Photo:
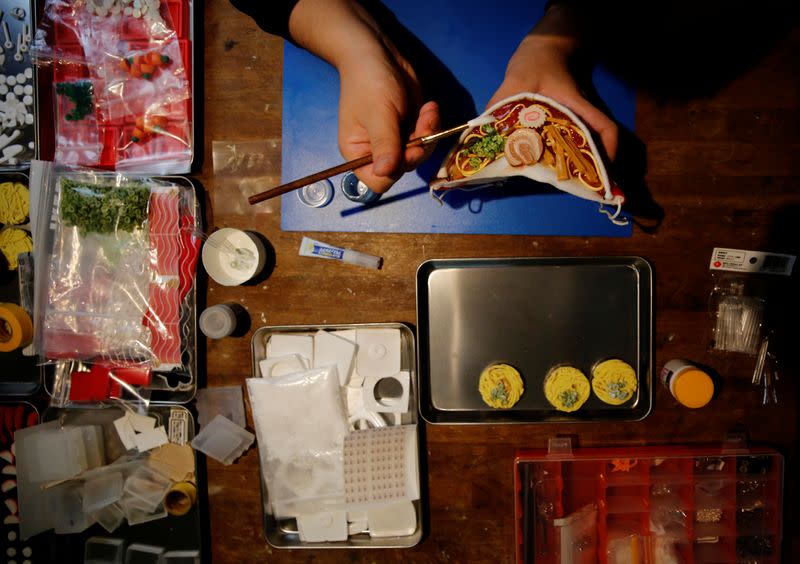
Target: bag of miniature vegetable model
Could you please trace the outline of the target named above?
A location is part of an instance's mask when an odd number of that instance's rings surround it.
[[[87,171],[59,170],[50,163],[45,168],[35,243],[36,262],[35,339],[37,351],[44,362],[67,360],[146,366],[155,373],[192,372],[194,349],[194,274],[199,247],[197,202],[193,190],[166,180]]]

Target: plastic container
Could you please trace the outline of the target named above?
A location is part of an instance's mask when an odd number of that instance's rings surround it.
[[[572,449],[568,439],[559,438],[550,440],[550,449],[518,451],[515,461],[516,550],[518,563],[535,564],[614,562],[753,562],[776,564],[780,561],[782,529],[783,457],[773,449],[758,447],[748,448],[739,442],[713,446],[660,446]]]
[[[219,414],[206,426],[200,432],[191,443],[193,448],[217,460],[225,465],[230,465],[250,447],[255,439],[254,435]]]
[[[702,408],[710,402],[714,394],[714,382],[708,374],[696,366],[685,360],[679,359],[673,359],[665,364],[660,375],[661,382],[667,387],[676,401],[689,408]]]
[[[124,539],[117,538],[95,537],[91,537],[85,541],[84,550],[84,564],[122,564],[125,552],[124,547],[125,543]]]
[[[206,309],[202,312],[199,318],[199,327],[202,333],[208,337],[214,339],[220,339],[229,336],[235,332],[237,325],[237,318],[236,311],[228,304],[217,304]]]
[[[310,184],[299,189],[297,193],[300,201],[307,206],[312,207],[323,207],[329,204],[333,200],[334,191],[332,183],[326,179]]]
[[[203,428],[218,415],[222,415],[242,428],[246,427],[246,422],[243,404],[243,394],[240,386],[225,386],[204,388],[198,391],[196,408],[198,416],[197,418],[199,426]]]
[[[342,192],[346,198],[352,201],[365,204],[377,201],[383,194],[372,191],[366,184],[359,180],[353,171],[343,175],[340,186]]]
[[[201,514],[206,510],[204,496],[198,495],[186,514],[179,516],[168,515],[164,506],[159,499],[159,483],[165,480],[144,467],[134,468],[133,463],[125,464],[117,465],[125,478],[135,477],[136,481],[124,484],[121,499],[116,503],[105,507],[90,516],[98,522],[81,533],[66,535],[45,532],[26,541],[42,559],[47,554],[57,554],[62,561],[79,562],[89,547],[84,545],[91,537],[96,548],[109,548],[106,544],[119,545],[121,553],[117,561],[112,556],[107,560],[85,560],[89,562],[125,562],[126,546],[141,544],[159,547],[163,551],[200,553],[203,545]],[[86,427],[101,426],[104,431],[105,455],[104,464],[117,459],[127,451],[114,431],[113,421],[126,413],[119,407],[99,408],[95,407],[73,408],[63,409],[51,408],[45,411],[43,419],[55,425]],[[190,442],[194,435],[194,424],[188,410],[180,406],[151,405],[147,416],[155,418],[155,427],[165,426],[173,443]],[[191,452],[191,463],[195,473],[202,472],[195,476],[197,487],[206,488],[202,469],[197,467],[195,453]],[[174,458],[162,458],[152,467],[163,473],[166,468],[163,463]],[[139,553],[134,556],[145,558],[133,562],[158,562],[158,560],[147,560],[152,554],[148,552]],[[155,501],[159,501],[155,511],[148,511],[145,506],[151,507]],[[18,553],[25,545],[20,541],[17,545]],[[176,466],[173,470],[180,472],[183,467]],[[181,480],[177,476],[170,473],[174,480]],[[141,497],[131,496],[131,491]],[[93,474],[105,471],[97,469]],[[124,499],[126,508],[121,507]]]
[[[125,555],[125,564],[159,564],[165,551],[163,547],[136,543],[128,546]]]
[[[266,262],[266,248],[258,236],[250,232],[232,228],[222,228],[211,234],[202,248],[202,263],[211,278],[218,283],[225,286],[236,286],[247,282],[260,274]]]

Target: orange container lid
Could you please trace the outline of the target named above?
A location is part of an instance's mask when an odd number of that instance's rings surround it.
[[[673,394],[676,400],[685,406],[691,408],[699,408],[708,404],[712,398],[714,393],[714,385],[712,380],[709,375],[698,369],[690,369],[683,372],[678,375],[673,387]]]

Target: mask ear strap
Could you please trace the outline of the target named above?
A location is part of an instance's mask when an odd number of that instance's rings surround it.
[[[614,203],[617,209],[613,213],[604,207],[607,205],[605,203],[601,203],[598,211],[603,214],[607,215],[609,219],[612,223],[616,225],[623,226],[628,225],[629,222],[627,218],[617,219],[621,212],[622,204],[618,198]]]

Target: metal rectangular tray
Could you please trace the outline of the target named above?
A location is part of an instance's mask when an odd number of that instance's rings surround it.
[[[398,537],[372,538],[368,534],[351,535],[347,541],[333,542],[304,542],[300,540],[295,519],[276,520],[269,510],[267,486],[263,478],[263,473],[259,471],[260,475],[264,533],[268,543],[275,548],[308,549],[409,548],[415,546],[421,541],[423,534],[423,506],[421,500],[413,501],[417,518],[417,526],[413,535]],[[266,357],[266,346],[269,338],[274,334],[312,335],[319,330],[338,330],[376,328],[399,329],[401,334],[401,369],[410,372],[409,412],[402,416],[402,424],[418,424],[417,401],[417,381],[415,339],[413,331],[408,325],[401,323],[366,323],[361,324],[332,325],[272,326],[259,328],[254,332],[251,343],[252,357],[252,375],[258,374],[258,363]],[[420,467],[425,449],[418,434],[419,456]],[[424,475],[420,470],[420,490],[425,493]]]
[[[645,259],[638,257],[569,257],[557,258],[450,259],[425,261],[417,270],[417,307],[420,385],[420,413],[429,423],[520,423],[619,420],[641,420],[649,414],[652,404],[652,269]],[[570,414],[557,411],[547,402],[543,390],[544,377],[551,367],[562,364],[574,365],[590,378],[591,366],[605,358],[621,358],[636,369],[639,380],[636,396],[621,406],[606,405],[592,394],[582,408]],[[483,402],[477,387],[482,369],[494,362],[507,362],[519,370],[526,388],[518,403],[510,409],[493,409]]]
[[[198,377],[197,300],[198,270],[195,271],[195,284],[186,298],[192,307],[182,312],[181,322],[184,329],[183,337],[188,341],[187,350],[184,354],[185,362],[189,369],[189,373],[173,380],[173,375],[167,375],[154,371],[151,383],[147,388],[150,392],[150,400],[152,405],[162,405],[187,404],[194,399],[198,388]],[[197,230],[202,231],[202,217],[199,213],[199,199],[198,189],[191,179],[183,176],[168,175],[170,176],[152,176],[155,180],[170,182],[182,188],[190,189],[194,195],[196,214]],[[56,395],[57,381],[57,371],[52,364],[46,364],[42,370],[44,386],[50,396]],[[113,175],[117,173],[97,171],[97,175]],[[199,257],[196,269],[200,268]],[[82,404],[82,407],[91,407],[91,405]],[[99,403],[93,407],[102,407]],[[135,172],[130,174],[135,177]]]
[[[200,471],[195,453],[195,474],[198,493],[196,502],[186,515],[178,516],[169,515],[165,518],[132,526],[125,522],[111,534],[96,523],[81,533],[71,534],[55,534],[52,530],[33,537],[40,545],[40,561],[82,562],[85,542],[89,537],[98,536],[108,538],[124,539],[127,544],[140,543],[164,547],[168,551],[197,551],[201,556],[201,561],[208,561],[208,547],[204,546],[204,536],[207,532],[207,509],[203,506],[206,502],[206,482],[204,473]],[[48,408],[43,412],[42,422],[58,420],[64,425],[100,425],[112,429],[113,420],[124,415],[125,410],[119,407],[98,408]],[[185,433],[186,442],[190,442],[195,436],[194,418],[184,406],[151,406],[148,411],[149,416],[156,418],[156,425],[164,425],[170,434],[173,412],[177,420],[186,422]],[[105,434],[106,457],[110,452],[112,459],[124,453],[124,448],[116,435]],[[43,556],[49,552],[49,559]]]
[[[0,353],[0,363],[3,367],[0,373],[0,396],[32,396],[40,389],[42,378],[42,370],[38,365],[36,356],[25,356],[20,349],[10,352]],[[18,271],[12,271],[4,272],[0,271],[0,302],[20,304],[19,279]],[[29,187],[29,179],[26,173],[20,172],[1,171],[0,176],[0,184],[7,182],[19,182]],[[24,225],[10,226],[0,225],[0,230],[6,227],[15,227],[30,231],[30,219]]]

